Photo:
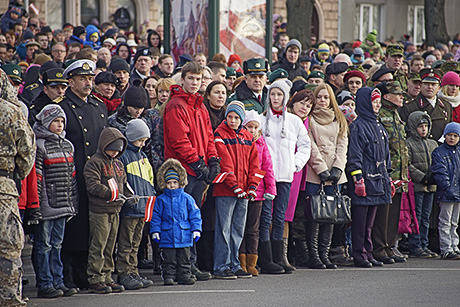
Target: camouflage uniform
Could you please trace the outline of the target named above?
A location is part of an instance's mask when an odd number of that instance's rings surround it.
[[[389,56],[400,55],[404,58],[403,50],[404,52],[404,47],[400,44],[392,44],[387,47],[386,51],[386,55]],[[394,74],[393,77],[394,81],[398,81],[400,84],[401,88],[405,91],[407,90],[407,86],[408,80],[406,74],[405,74],[400,70],[402,69],[398,69]]]
[[[22,181],[27,176],[33,167],[35,156],[35,142],[34,135],[25,117],[18,106],[19,104],[14,89],[9,82],[7,75],[2,71],[0,77],[0,132],[0,183],[0,306],[26,306],[26,302],[22,300],[22,262],[20,258],[24,241],[24,235],[18,207],[18,199],[19,195],[12,175],[15,169]]]

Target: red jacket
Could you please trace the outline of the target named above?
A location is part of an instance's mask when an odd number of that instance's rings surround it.
[[[171,100],[167,103],[163,119],[165,155],[165,160],[169,158],[174,158],[180,161],[190,175],[195,176],[194,171],[187,165],[198,161],[200,156],[203,156],[205,163],[211,157],[217,157],[217,152],[214,143],[214,139],[209,114],[203,103],[203,99],[198,93],[194,94],[185,93],[179,85],[171,85]]]
[[[35,163],[29,175],[22,181],[22,192],[19,198],[18,206],[20,210],[24,210],[27,208],[39,208],[39,202],[37,182]]]
[[[224,120],[217,128],[214,135],[217,152],[222,159],[220,163],[221,171],[230,173],[225,179],[223,183],[216,183],[213,192],[213,196],[236,196],[233,191],[237,186],[247,192],[250,186],[257,188],[261,178],[255,175],[259,170],[259,162],[258,151],[252,135],[243,126],[237,131],[230,129]]]

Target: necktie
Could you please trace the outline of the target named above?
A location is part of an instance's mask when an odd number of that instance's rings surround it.
[[[257,97],[259,101],[260,103],[261,101],[261,97],[260,93]]]

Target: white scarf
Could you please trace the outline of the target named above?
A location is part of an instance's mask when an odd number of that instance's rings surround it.
[[[456,96],[447,96],[443,94],[441,90],[438,93],[438,97],[442,100],[449,102],[452,106],[452,108],[455,108],[459,106],[460,104],[460,94],[459,94]]]

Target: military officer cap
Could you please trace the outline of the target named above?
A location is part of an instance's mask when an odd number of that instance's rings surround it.
[[[226,70],[226,78],[232,77],[232,76],[236,77],[237,76],[236,71],[233,67],[227,67]]]
[[[243,62],[243,69],[245,74],[263,74],[265,75],[267,71],[268,63],[265,59],[259,58],[252,58],[248,60]]]
[[[426,68],[425,68],[420,71],[420,75],[422,80],[422,82],[436,83],[440,83],[442,79],[443,73],[440,69]]]
[[[411,81],[421,81],[421,78],[419,73],[412,72],[408,74],[408,80]]]
[[[95,75],[94,71],[96,68],[96,66],[94,62],[90,60],[77,60],[71,64],[66,68],[64,72],[64,76],[68,79],[74,76],[81,75],[90,75],[94,76]]]
[[[324,80],[325,80],[325,77],[323,72],[321,71],[320,71],[317,70],[313,71],[308,75],[307,80],[309,80],[311,78],[320,78]]]
[[[460,72],[460,63],[456,61],[446,61],[441,65],[440,69],[445,73],[451,71],[458,72],[456,73]]]
[[[20,83],[22,82],[22,77],[21,68],[19,65],[15,64],[5,64],[1,66],[1,69],[10,77],[12,81]]]
[[[68,85],[68,81],[64,76],[64,69],[60,68],[51,68],[44,73],[43,78],[43,83],[46,87],[46,85],[50,86],[61,85]]]
[[[400,85],[399,81],[391,81],[387,82],[382,82],[380,83],[375,87],[379,89],[382,95],[382,96],[389,93],[394,94],[403,94],[404,92]]]
[[[278,68],[270,74],[269,78],[269,82],[272,83],[278,79],[287,78],[288,78],[288,74],[287,71],[281,68]]]
[[[326,75],[337,74],[339,74],[347,71],[348,67],[348,64],[344,62],[335,62],[337,63],[332,63],[327,66],[326,69]]]
[[[404,56],[404,49],[403,45],[399,44],[391,44],[387,46],[386,51],[386,55],[388,56],[392,56],[397,55]]]

